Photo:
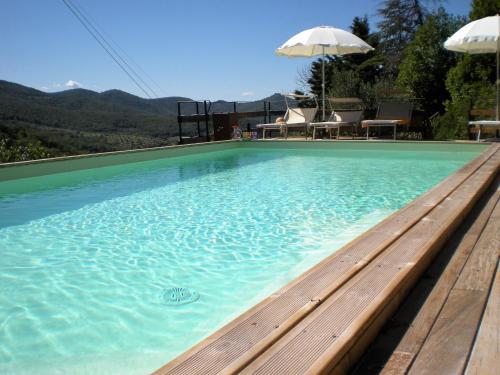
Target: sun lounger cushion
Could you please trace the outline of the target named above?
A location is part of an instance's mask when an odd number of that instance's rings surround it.
[[[343,121],[345,122],[339,121],[335,121],[337,122],[327,122],[313,123],[309,124],[313,127],[320,128],[318,129],[325,128],[325,129],[332,128],[337,128],[341,126],[351,125],[352,123],[353,122],[349,122]]]
[[[363,121],[362,122],[362,127],[364,128],[370,126],[378,126],[397,125],[403,125],[407,123],[407,121],[403,120],[365,120]]]
[[[340,126],[344,126],[354,124],[359,122],[362,116],[363,110],[343,110],[345,111],[339,110],[341,111],[334,111],[330,117],[329,121],[323,122],[311,123],[310,125],[317,128],[336,128]]]
[[[266,124],[260,124],[256,125],[258,129],[259,128],[270,128],[279,129],[285,126],[285,124],[283,123],[270,123]]]
[[[480,120],[476,121],[471,121],[469,122],[469,126],[473,127],[480,126],[488,126],[495,127],[499,126],[500,128],[500,121],[490,120]]]

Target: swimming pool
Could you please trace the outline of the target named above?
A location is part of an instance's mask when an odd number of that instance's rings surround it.
[[[280,287],[440,181],[484,150],[482,145],[344,142],[254,142],[232,144],[224,149],[201,146],[198,153],[134,163],[116,165],[0,182],[0,372],[25,373],[143,373],[155,369]],[[183,297],[172,288],[186,288]]]

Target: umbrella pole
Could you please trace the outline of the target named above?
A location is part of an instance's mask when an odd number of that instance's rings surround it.
[[[322,121],[325,121],[325,65],[325,61],[324,63],[325,57],[324,50],[324,46],[322,46]],[[498,110],[497,112],[497,118],[498,116]]]

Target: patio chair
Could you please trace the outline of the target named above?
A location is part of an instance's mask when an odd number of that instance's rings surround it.
[[[376,117],[374,120],[365,120],[361,122],[363,128],[367,129],[366,138],[368,141],[370,127],[393,127],[394,131],[393,137],[396,141],[397,126],[406,125],[410,125],[413,107],[413,102],[394,101],[392,102],[384,102],[380,103],[378,109]]]
[[[475,137],[477,141],[480,141],[481,135],[484,133],[488,133],[490,132],[494,134],[495,138],[500,138],[500,121],[496,120],[493,120],[493,118],[497,117],[497,113],[496,108],[472,108],[469,112],[469,117],[470,121],[468,123],[469,139],[472,139],[473,134],[476,133]]]
[[[318,129],[328,130],[329,132],[330,140],[332,137],[332,130],[337,129],[336,139],[339,139],[340,131],[342,127],[352,127],[352,135],[354,139],[354,128],[361,120],[363,113],[362,104],[362,100],[357,98],[333,98],[328,100],[332,108],[338,104],[346,104],[352,108],[338,109],[332,109],[332,112],[328,121],[324,122],[311,123],[310,126],[313,130],[312,139],[315,139],[316,131]]]
[[[468,122],[469,128],[475,128],[477,131],[477,141],[480,141],[481,133],[484,128],[489,129],[496,130],[496,136],[498,139],[500,127],[500,121],[492,120],[478,120],[476,121],[472,121]]]
[[[285,94],[285,101],[287,105],[287,109],[284,118],[284,122],[278,123],[258,124],[257,127],[263,130],[263,135],[262,137],[264,140],[265,136],[266,130],[280,130],[280,133],[284,133],[285,139],[287,139],[289,129],[304,128],[307,140],[307,132],[309,124],[313,121],[318,111],[318,107],[316,99],[314,98],[316,104],[316,108],[289,107],[288,103],[287,96],[297,99],[303,99],[305,98],[310,99],[313,97],[293,94]]]

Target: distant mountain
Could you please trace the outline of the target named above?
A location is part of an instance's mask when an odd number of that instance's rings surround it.
[[[55,155],[117,150],[163,145],[175,142],[177,135],[177,102],[192,100],[184,97],[169,97],[154,99],[146,99],[118,90],[111,90],[100,93],[84,89],[74,89],[53,93],[48,93],[0,79],[0,138],[6,138],[13,142],[24,143],[38,141]],[[263,111],[263,100],[271,100],[273,109],[284,109],[284,104],[282,95],[276,94],[262,100],[237,104],[237,111]],[[210,104],[210,112],[224,112],[233,111],[233,102],[215,101]],[[184,106],[183,114],[195,113],[194,106]],[[186,124],[187,133],[190,127]],[[204,109],[200,105],[200,113]]]
[[[0,95],[7,95],[16,97],[20,99],[28,99],[35,104],[54,107],[59,109],[78,110],[104,111],[115,112],[132,112],[139,111],[152,114],[169,115],[177,115],[177,100],[190,100],[189,98],[179,97],[169,97],[158,99],[144,99],[120,90],[111,90],[99,93],[89,90],[79,88],[53,93],[47,93],[17,84],[0,80]]]

